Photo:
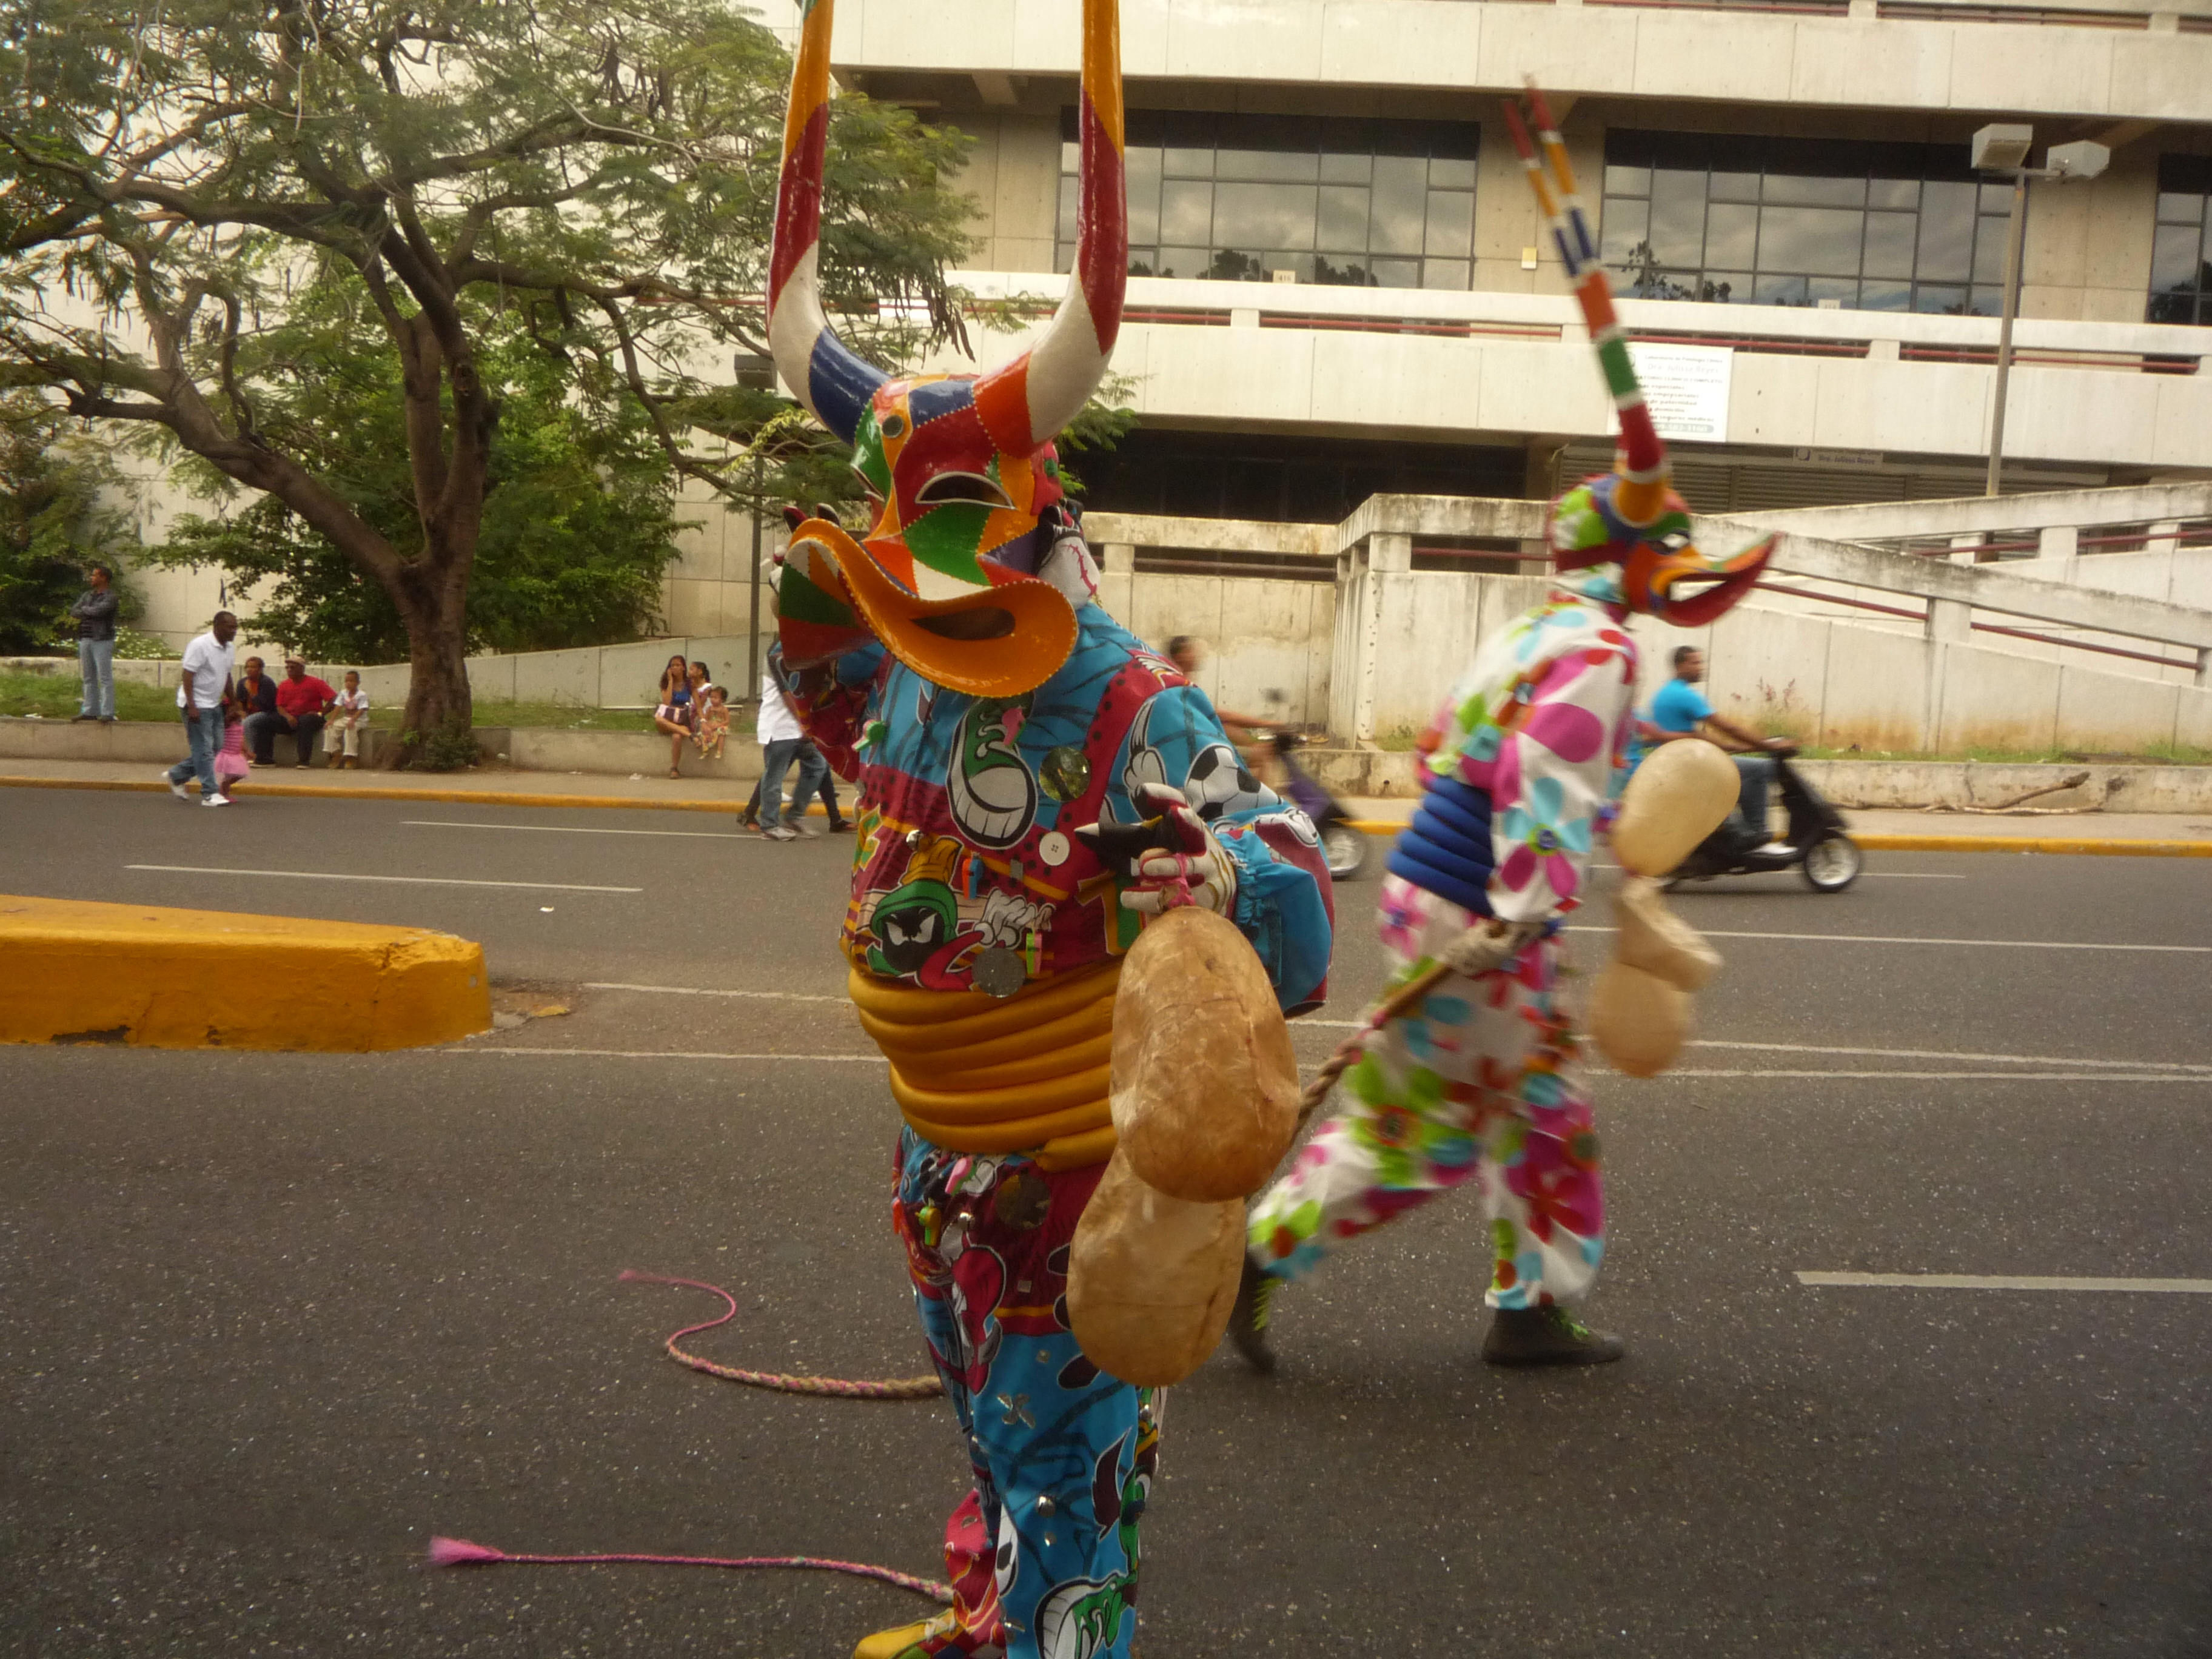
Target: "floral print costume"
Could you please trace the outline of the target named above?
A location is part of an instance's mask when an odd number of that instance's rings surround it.
[[[1393,856],[1380,901],[1380,938],[1395,964],[1391,989],[1429,969],[1441,951],[1483,916],[1551,923],[1544,935],[1494,972],[1444,978],[1418,1008],[1372,1032],[1342,1082],[1339,1109],[1250,1212],[1249,1239],[1253,1258],[1268,1273],[1287,1280],[1310,1273],[1330,1249],[1479,1176],[1494,1249],[1489,1304],[1510,1310],[1577,1299],[1591,1287],[1603,1249],[1603,1204],[1597,1145],[1573,1030],[1558,1000],[1558,917],[1578,904],[1589,852],[1608,815],[1632,699],[1636,649],[1624,626],[1616,574],[1609,568],[1559,576],[1553,596],[1483,646],[1424,741],[1424,807]]]

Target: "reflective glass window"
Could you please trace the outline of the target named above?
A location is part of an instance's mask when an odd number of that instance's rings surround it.
[[[1629,295],[1644,297],[1878,309],[1964,312],[1978,307],[1981,290],[2001,284],[2010,191],[1984,192],[1963,146],[1618,131],[1607,133],[1600,231],[1602,258]]]
[[[2160,158],[2157,209],[2147,318],[2148,321],[2212,325],[2212,156],[2169,155]]]
[[[1304,281],[1364,286],[1468,288],[1471,281],[1477,124],[1300,118],[1200,112],[1131,111],[1125,129],[1132,274],[1264,281],[1285,270]],[[1071,111],[1064,118],[1056,269],[1073,265],[1078,155]]]

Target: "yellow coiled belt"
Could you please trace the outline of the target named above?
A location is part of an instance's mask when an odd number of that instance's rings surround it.
[[[853,969],[848,988],[861,1024],[890,1062],[890,1089],[906,1121],[927,1139],[957,1150],[984,1153],[1037,1149],[1037,1162],[1048,1170],[1078,1168],[1105,1160],[1115,1145],[1108,1103],[1113,1006],[1121,962],[1115,960],[1037,982],[1011,998],[996,999],[980,992],[941,992],[914,988]]]

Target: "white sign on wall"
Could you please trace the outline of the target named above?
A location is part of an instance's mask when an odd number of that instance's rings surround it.
[[[1632,343],[1629,351],[1659,436],[1668,440],[1726,442],[1734,350],[1727,347]]]

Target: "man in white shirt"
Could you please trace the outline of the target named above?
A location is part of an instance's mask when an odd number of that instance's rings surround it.
[[[163,775],[173,793],[181,799],[190,799],[185,782],[197,772],[201,781],[201,803],[204,805],[228,805],[229,799],[220,792],[215,769],[215,757],[223,742],[222,702],[231,679],[237,618],[227,611],[216,613],[210,629],[191,640],[184,651],[178,701],[185,723],[190,747],[190,756]]]
[[[820,787],[828,763],[806,737],[772,672],[763,672],[757,725],[757,738],[764,751],[759,796],[759,820],[764,837],[786,842],[798,838],[799,831],[782,821],[784,808],[783,783],[787,770],[795,757],[799,767],[793,816],[800,815]]]

